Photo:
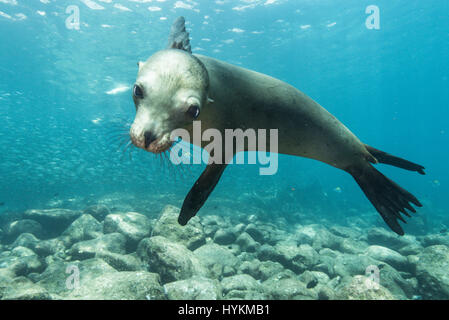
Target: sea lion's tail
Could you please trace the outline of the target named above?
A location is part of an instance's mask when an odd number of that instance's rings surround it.
[[[410,203],[414,204],[415,206],[422,207],[422,205],[417,198],[394,182],[386,177],[380,172],[374,168],[371,164],[367,163],[365,165],[348,168],[347,170],[354,178],[362,190],[390,228],[399,235],[403,235],[404,232],[397,220],[401,220],[402,222],[406,223],[401,213],[410,218],[410,216],[406,209],[414,213],[417,212]]]
[[[423,166],[395,156],[374,148],[366,144],[365,146],[369,153],[377,159],[381,163],[390,165],[398,167],[406,170],[415,171],[423,175],[425,174]]]

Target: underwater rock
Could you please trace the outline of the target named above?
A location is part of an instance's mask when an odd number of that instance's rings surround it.
[[[237,237],[236,242],[239,246],[242,251],[251,252],[255,252],[259,249],[260,245],[260,244],[253,239],[248,233],[244,232]]]
[[[370,245],[377,245],[386,247],[390,248],[394,250],[398,250],[403,247],[413,243],[407,236],[400,236],[394,233],[383,228],[372,228],[368,231],[366,239]]]
[[[273,276],[283,271],[285,269],[284,268],[280,263],[271,261],[265,261],[261,262],[257,271],[255,278],[259,280],[264,281]]]
[[[327,286],[323,286],[319,288],[317,295],[318,300],[333,300],[335,295],[335,293],[333,289]]]
[[[122,234],[118,233],[110,233],[91,240],[83,241],[77,243],[73,245],[69,251],[69,254],[75,259],[85,260],[86,259],[93,258],[98,252],[103,251],[107,251],[121,254],[125,254],[125,248],[126,238]]]
[[[424,248],[418,243],[415,243],[408,245],[398,249],[398,252],[404,256],[415,255],[416,255],[423,251]]]
[[[230,230],[228,229],[218,229],[215,233],[213,238],[214,242],[220,245],[229,245],[235,242],[236,238],[235,234]]]
[[[383,263],[365,255],[342,254],[338,254],[335,258],[332,259],[334,274],[327,274],[332,278],[337,275],[343,278],[350,278],[355,275],[364,275],[368,267],[375,267],[379,268],[379,265],[383,264]]]
[[[135,255],[131,254],[124,255],[107,251],[99,251],[94,257],[99,258],[107,262],[111,266],[118,271],[135,271],[144,270],[144,267],[140,261]]]
[[[364,241],[360,240],[356,240],[349,238],[344,238],[339,244],[338,251],[343,252],[341,253],[357,254],[362,253],[370,246]]]
[[[424,247],[426,247],[436,245],[444,245],[449,247],[449,234],[430,234],[419,238],[420,241]]]
[[[246,227],[246,225],[242,223],[238,223],[238,224],[232,227],[231,229],[233,233],[234,233],[236,238],[243,232],[244,232],[244,231]]]
[[[22,275],[26,275],[27,267],[25,262],[19,258],[12,255],[10,251],[4,251],[0,256],[0,279],[4,278],[11,279]]]
[[[238,265],[238,274],[247,274],[256,279],[260,278],[259,277],[259,268],[261,264],[261,262],[257,259],[254,259],[250,260],[244,261]]]
[[[25,276],[30,273],[35,272],[41,272],[45,265],[32,250],[24,247],[16,247],[11,251],[3,252],[0,258],[0,277],[13,278],[20,276]]]
[[[371,245],[373,246],[368,247],[364,253],[366,255],[376,260],[384,262],[388,264],[394,268],[399,270],[410,271],[410,266],[406,257],[403,256],[397,252],[391,249],[381,246],[375,245]]]
[[[180,226],[177,220],[179,215],[180,209],[170,205],[165,207],[160,217],[155,224],[153,229],[152,236],[163,236],[173,241],[181,243],[186,246],[190,250],[194,250],[204,244],[206,237],[201,223],[199,217],[193,217],[186,226]]]
[[[113,273],[121,274],[104,261],[101,259],[96,258],[82,261],[71,261],[71,262],[56,260],[49,264],[48,265],[44,272],[39,275],[37,284],[43,287],[52,294],[56,294],[62,297],[69,295],[75,287],[75,281],[72,281],[70,276],[75,275],[75,271],[79,271],[79,287],[89,287],[93,286],[93,280],[103,275]]]
[[[19,257],[21,261],[26,264],[26,269],[19,275],[26,275],[30,273],[38,273],[42,272],[45,268],[45,264],[42,259],[39,258],[37,254],[30,249],[25,247],[19,247],[21,246],[14,248],[11,252],[11,256]]]
[[[213,243],[209,244],[206,244],[193,251],[195,255],[205,267],[211,271],[218,271],[214,276],[214,278],[218,278],[222,275],[224,266],[227,266],[233,268],[237,265],[239,261],[235,255],[227,248]]]
[[[70,292],[65,298],[68,299],[99,300],[165,300],[164,290],[160,283],[159,275],[144,271],[137,271],[133,272],[117,272],[107,273],[94,278],[87,284],[81,283],[79,287]]]
[[[214,237],[216,232],[225,228],[229,225],[224,221],[222,217],[215,215],[206,215],[204,216],[203,216],[201,221],[205,235],[212,238]],[[225,243],[220,243],[216,242],[219,244],[223,244]]]
[[[138,244],[137,253],[140,259],[149,266],[149,271],[158,273],[161,277],[162,283],[166,283],[190,278],[193,276],[206,276],[207,271],[195,254],[189,250],[183,245],[172,241],[162,236],[157,236],[144,239]]]
[[[368,278],[360,275],[355,275],[357,276],[352,277],[351,281],[338,290],[336,294],[335,298],[339,300],[394,300],[393,296],[387,289]]]
[[[34,250],[39,256],[44,257],[57,254],[64,255],[65,253],[66,247],[63,241],[58,238],[53,238],[55,239],[52,239],[40,241],[35,245]]]
[[[318,271],[310,271],[308,270],[304,272],[298,277],[298,281],[299,280],[305,284],[306,284],[307,288],[312,288],[319,284],[326,285],[330,280],[329,276],[325,273]]]
[[[5,229],[4,240],[7,243],[13,242],[20,234],[27,233],[31,234],[38,238],[42,238],[44,231],[40,223],[36,221],[29,219],[24,219],[22,220],[14,221],[8,224]]]
[[[126,239],[128,252],[135,251],[138,243],[144,238],[148,237],[151,232],[151,221],[144,215],[139,213],[133,212],[110,214],[105,218],[103,227],[106,234],[116,232],[124,235]]]
[[[67,209],[55,208],[57,209],[33,209],[25,211],[24,217],[34,220],[40,223],[45,230],[48,237],[52,238],[60,235],[74,220],[78,218],[81,214],[80,212]]]
[[[33,234],[27,233],[23,233],[15,240],[11,246],[12,248],[20,246],[30,248],[28,249],[35,250],[36,244],[37,246],[40,241],[40,240],[36,238]]]
[[[388,290],[393,295],[395,299],[403,299],[412,298],[416,294],[415,287],[412,282],[406,280],[402,276],[396,269],[387,264],[380,264],[379,267],[379,283]]]
[[[251,295],[250,292],[257,293],[261,293],[263,292],[261,284],[255,279],[249,275],[245,274],[241,274],[239,275],[235,275],[230,277],[226,277],[222,279],[221,284],[224,295],[226,299],[236,299],[234,298],[247,299],[250,295],[255,299],[256,295],[253,294]]]
[[[335,226],[330,227],[329,231],[334,234],[340,237],[351,239],[358,239],[363,233],[358,228],[335,225]]]
[[[251,223],[246,226],[245,231],[248,234],[256,241],[262,244],[266,242],[268,238],[268,234],[263,232],[261,229],[263,229],[258,227],[253,223]]]
[[[319,250],[319,258],[317,263],[313,268],[313,270],[322,272],[326,274],[330,277],[332,278],[336,276],[334,268],[335,262],[336,257],[340,255],[342,253],[326,248]]]
[[[278,260],[272,260],[279,262],[286,268],[290,269],[296,273],[301,273],[307,270],[311,269],[318,263],[319,257],[317,252],[310,245],[306,244],[296,246],[296,244],[292,242],[281,242],[276,244],[274,248],[278,255]]]
[[[106,216],[110,214],[110,210],[104,205],[93,205],[86,208],[83,213],[86,214],[88,214],[94,217],[97,221],[102,222],[105,218]]]
[[[169,300],[220,300],[222,297],[222,293],[220,283],[216,280],[212,280],[207,278],[201,277],[194,277],[187,279],[168,283],[164,285],[164,289]]]
[[[416,272],[416,276],[418,281],[419,293],[424,299],[432,299],[445,300],[449,299],[449,247],[442,245],[436,245],[425,248],[418,256],[419,260],[417,261]]]
[[[46,289],[40,286],[35,284],[30,280],[24,277],[18,277],[9,282],[2,290],[0,288],[0,299],[5,300],[47,300],[52,299],[52,296],[48,293]]]
[[[263,288],[266,293],[271,299],[280,300],[304,300],[317,299],[317,295],[314,289],[307,289],[306,284],[302,282],[295,277],[284,273],[280,273],[268,279],[262,283]]]
[[[88,214],[83,214],[78,218],[74,221],[71,224],[62,234],[62,238],[67,246],[69,246],[77,242],[94,239],[102,235],[102,231],[103,227],[94,217]]]
[[[302,226],[297,229],[294,235],[295,239],[298,244],[308,244],[316,250],[323,248],[338,249],[343,238],[337,236],[333,234],[328,231],[323,227],[315,224],[313,225]]]
[[[281,254],[272,246],[267,244],[263,244],[259,249],[257,253],[257,256],[259,260],[264,261],[270,261],[279,262],[283,259],[282,258]]]

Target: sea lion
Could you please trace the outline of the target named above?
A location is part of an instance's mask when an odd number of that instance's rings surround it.
[[[133,90],[133,97],[136,108],[136,116],[130,130],[131,141],[138,147],[154,153],[160,153],[168,150],[173,143],[170,138],[170,133],[177,128],[184,128],[191,132],[193,120],[200,120],[203,131],[209,128],[215,128],[219,130],[243,128],[267,129],[278,128],[279,146],[278,153],[305,157],[321,161],[351,174],[389,227],[399,235],[405,234],[397,220],[405,221],[400,213],[410,217],[407,211],[416,212],[412,205],[422,207],[417,198],[375,169],[372,164],[383,163],[424,174],[424,167],[381,151],[362,143],[349,129],[311,98],[292,86],[274,78],[208,57],[192,53],[184,18],[180,16],[172,26],[167,48],[154,54],[145,62],[139,63],[139,71]],[[178,221],[181,225],[185,225],[201,208],[218,182],[229,159],[223,159],[222,163],[209,163],[184,200]],[[235,152],[252,150],[246,145],[238,148]]]

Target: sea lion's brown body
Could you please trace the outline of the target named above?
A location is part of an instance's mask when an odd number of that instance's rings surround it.
[[[173,24],[167,49],[157,52],[144,63],[139,63],[139,72],[133,92],[137,113],[130,131],[131,140],[136,146],[157,154],[168,150],[172,144],[170,137],[173,130],[180,128],[193,132],[193,120],[200,120],[202,131],[213,128],[224,134],[226,129],[278,129],[278,153],[305,157],[318,160],[350,173],[387,224],[395,232],[402,235],[403,231],[397,220],[405,221],[401,215],[410,216],[407,210],[416,212],[412,205],[421,206],[420,202],[411,194],[376,170],[372,165],[380,162],[424,174],[422,166],[391,155],[362,143],[351,131],[315,101],[291,85],[263,74],[232,65],[206,56],[192,55],[183,17]],[[178,222],[184,226],[198,212],[216,186],[230,159],[223,158],[220,163],[209,163],[184,200]],[[240,151],[253,151],[246,144],[234,147],[234,154]],[[258,146],[258,151],[271,150],[267,144],[264,149]],[[223,156],[227,152],[223,143]],[[209,142],[201,142],[201,148]]]
[[[266,75],[229,64],[216,59],[200,55],[195,55],[205,66],[208,72],[210,81],[209,95],[214,101],[212,106],[204,109],[201,119],[203,130],[207,128],[216,128],[220,130],[241,128],[266,129],[278,129],[279,153],[310,158],[321,161],[338,168],[345,170],[349,167],[368,160],[375,161],[373,157],[367,150],[364,144],[336,118],[312,99],[291,85]]]

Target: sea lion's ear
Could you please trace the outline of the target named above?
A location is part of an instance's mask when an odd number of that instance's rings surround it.
[[[144,63],[140,61],[137,63],[139,69],[139,71],[142,67]]]
[[[185,28],[185,20],[183,16],[177,18],[175,22],[173,23],[169,37],[168,46],[167,44],[167,49],[173,48],[183,50],[192,53],[190,44],[189,35]]]

